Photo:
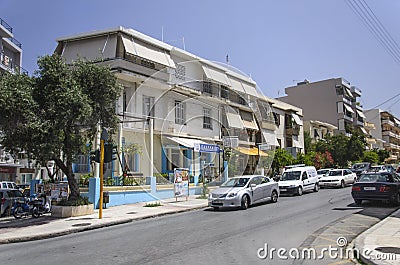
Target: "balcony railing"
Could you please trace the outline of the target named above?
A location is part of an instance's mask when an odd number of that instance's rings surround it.
[[[7,24],[4,20],[0,18],[0,24],[4,27],[9,31],[12,33],[13,30],[12,27]]]
[[[10,41],[20,48],[22,48],[22,44],[14,38],[9,38]]]

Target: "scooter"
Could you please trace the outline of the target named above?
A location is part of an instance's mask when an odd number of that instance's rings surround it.
[[[45,213],[51,212],[51,208],[50,203],[47,199],[45,195],[40,196],[36,196],[36,194],[33,194],[29,200],[22,201],[20,200],[16,202],[12,208],[12,213],[15,218],[18,219],[24,216],[27,217],[31,213],[32,217],[37,218]]]

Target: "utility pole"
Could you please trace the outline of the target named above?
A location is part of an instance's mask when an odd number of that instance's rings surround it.
[[[103,184],[104,166],[104,144],[108,137],[108,133],[107,133],[106,129],[103,128],[101,135],[100,144],[100,186],[100,190],[99,209],[99,219],[102,219],[102,215],[103,199]]]

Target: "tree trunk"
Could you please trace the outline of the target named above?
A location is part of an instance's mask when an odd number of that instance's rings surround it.
[[[69,200],[72,201],[77,199],[80,195],[80,191],[79,186],[74,177],[74,175],[72,172],[72,163],[67,160],[67,162],[66,166],[62,160],[58,158],[54,158],[54,160],[57,165],[67,177],[68,183],[70,190]]]

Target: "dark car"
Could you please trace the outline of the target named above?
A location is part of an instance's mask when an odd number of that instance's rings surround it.
[[[361,204],[363,200],[385,201],[400,205],[400,178],[395,174],[388,172],[379,172],[375,173],[363,173],[355,184],[353,184],[351,193],[354,200],[357,205]]]
[[[19,200],[23,200],[25,199],[20,190],[16,189],[0,189],[0,216],[9,215],[12,207],[15,202]]]

